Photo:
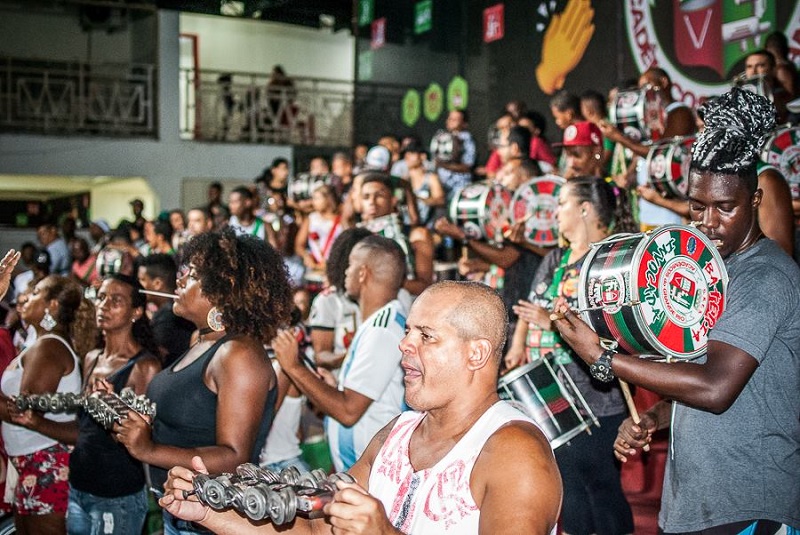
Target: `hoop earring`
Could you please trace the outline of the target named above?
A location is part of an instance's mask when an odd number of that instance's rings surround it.
[[[57,323],[56,319],[51,315],[48,308],[46,308],[45,313],[42,319],[39,324],[42,328],[49,332],[53,330],[56,327]]]
[[[209,328],[215,332],[219,332],[225,330],[225,327],[222,321],[222,313],[215,306],[208,312],[207,319],[207,323]]]

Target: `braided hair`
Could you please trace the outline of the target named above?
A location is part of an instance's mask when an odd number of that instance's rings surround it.
[[[749,190],[753,193],[757,188],[757,180],[756,167],[765,138],[773,131],[776,125],[776,108],[767,98],[734,86],[729,92],[702,105],[698,110],[698,114],[705,124],[705,129],[698,134],[692,150],[691,170],[736,175],[745,180]]]

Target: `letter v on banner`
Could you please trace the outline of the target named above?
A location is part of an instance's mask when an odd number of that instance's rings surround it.
[[[713,69],[723,77],[723,47],[721,30],[722,20],[722,0],[673,0],[674,22],[673,20],[675,51],[678,61],[684,66],[705,66]]]

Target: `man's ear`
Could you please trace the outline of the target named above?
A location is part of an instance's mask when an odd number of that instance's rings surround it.
[[[491,362],[494,350],[491,343],[487,339],[479,338],[481,339],[472,340],[469,345],[470,354],[468,360],[468,369],[471,371],[475,371],[481,369]]]

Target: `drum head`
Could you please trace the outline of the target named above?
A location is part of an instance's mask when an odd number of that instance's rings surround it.
[[[650,184],[664,197],[686,199],[688,192],[688,177],[691,160],[691,150],[695,137],[691,136],[683,137],[678,136],[654,143],[648,154],[646,162]]]
[[[514,193],[511,203],[511,222],[515,224],[527,217],[525,224],[525,236],[528,242],[534,245],[544,247],[555,246],[558,242],[558,223],[556,217],[559,191],[565,180],[558,176],[550,174],[534,178],[520,185]]]
[[[450,219],[462,228],[468,237],[474,239],[485,239],[496,242],[502,242],[503,234],[509,223],[509,207],[511,200],[511,191],[498,184],[476,183],[467,186],[456,193],[450,204]]]
[[[637,249],[632,276],[636,277],[632,295],[638,296],[640,304],[633,308],[646,337],[658,353],[680,359],[692,359],[700,356],[706,352],[708,332],[716,323],[724,309],[724,299],[728,278],[723,261],[716,248],[703,233],[692,227],[677,225],[668,225],[659,228],[649,234],[647,239],[642,241]]]
[[[762,150],[761,157],[763,162],[778,168],[790,184],[800,184],[800,127],[784,128],[779,129],[768,138]]]

